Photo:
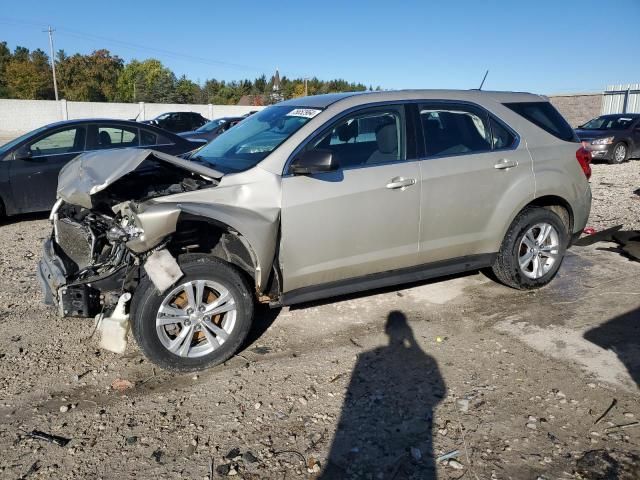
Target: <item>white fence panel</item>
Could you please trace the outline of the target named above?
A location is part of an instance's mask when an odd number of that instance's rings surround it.
[[[197,112],[210,119],[226,116],[240,116],[252,111],[263,109],[259,106],[207,105],[135,103],[80,102],[44,100],[28,100],[0,99],[0,133],[10,136],[14,136],[54,122],[70,119],[95,118],[134,119],[142,120],[151,119],[165,112],[178,111],[188,111]]]

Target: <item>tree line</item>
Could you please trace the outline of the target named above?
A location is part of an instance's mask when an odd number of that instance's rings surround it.
[[[233,81],[218,80],[213,78],[199,84],[184,76],[178,77],[158,59],[132,60],[128,63],[104,48],[85,55],[77,53],[70,56],[60,49],[56,54],[55,63],[59,97],[71,101],[176,103],[195,104],[236,104],[243,96],[250,95],[251,104],[262,105],[285,99],[303,96],[305,92],[304,79],[280,77],[278,94],[274,95],[274,77],[268,79],[264,74],[258,78]],[[0,42],[0,98],[31,99],[55,99],[49,55],[40,49],[31,51],[25,47],[17,46],[12,53],[5,42]],[[308,95],[346,91],[361,91],[374,89],[361,83],[353,83],[340,79],[326,81],[313,77],[306,82]]]

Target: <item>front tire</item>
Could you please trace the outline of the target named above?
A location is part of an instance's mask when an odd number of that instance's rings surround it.
[[[569,236],[565,225],[558,215],[548,209],[540,207],[529,207],[518,214],[509,228],[503,242],[492,269],[494,274],[500,282],[510,287],[523,290],[539,288],[549,283],[556,275],[560,267],[565,254]]]
[[[205,255],[189,256],[179,264],[185,275],[172,287],[160,294],[148,277],[144,277],[135,291],[130,313],[133,335],[144,354],[154,363],[165,369],[178,372],[187,372],[200,370],[220,364],[230,358],[242,345],[251,327],[254,315],[254,300],[246,280],[235,267],[219,259]]]
[[[619,142],[614,145],[612,151],[611,158],[609,162],[611,164],[620,164],[626,162],[628,159],[629,151],[627,145],[623,142]]]

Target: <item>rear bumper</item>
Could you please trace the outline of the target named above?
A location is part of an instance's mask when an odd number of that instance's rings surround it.
[[[574,218],[573,219],[573,228],[571,234],[570,242],[569,246],[571,246],[580,236],[587,225],[587,222],[590,214],[592,201],[592,192],[589,184],[587,184],[584,195],[580,196],[579,201],[577,201],[572,205]]]

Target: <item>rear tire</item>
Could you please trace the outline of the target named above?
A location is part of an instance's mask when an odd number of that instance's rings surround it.
[[[233,266],[217,258],[204,255],[190,255],[179,262],[184,276],[174,285],[161,294],[147,276],[143,278],[135,291],[130,312],[133,335],[144,354],[154,363],[167,370],[178,372],[197,371],[217,365],[227,360],[236,353],[246,339],[254,317],[254,302],[250,287],[241,273]]]
[[[619,164],[623,163],[627,161],[629,157],[629,150],[627,146],[624,142],[617,142],[612,149],[611,158],[609,161],[610,164]]]
[[[494,264],[492,270],[498,281],[510,287],[523,290],[539,288],[549,283],[555,276],[560,267],[565,254],[569,238],[567,228],[558,215],[548,209],[540,207],[528,207],[517,215],[508,230]]]

